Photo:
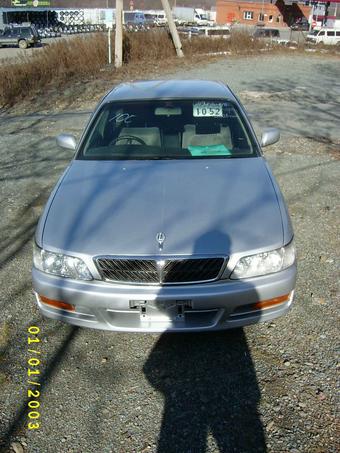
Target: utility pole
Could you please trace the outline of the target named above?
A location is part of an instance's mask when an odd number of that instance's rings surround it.
[[[182,57],[184,56],[181,43],[176,26],[175,25],[172,15],[171,9],[168,0],[160,0],[162,1],[162,5],[165,12],[167,18],[168,24],[173,41],[176,50],[177,56],[181,58]]]
[[[122,21],[123,11],[123,0],[116,0],[116,19],[115,42],[115,67],[119,69],[122,65],[123,49],[123,25]]]
[[[312,7],[310,19],[309,24],[309,33],[311,33],[313,27],[312,27],[314,20],[314,10],[315,4],[313,0],[312,5]]]
[[[111,27],[108,27],[108,62],[110,66],[112,63],[112,57],[111,48],[112,50],[111,41]]]

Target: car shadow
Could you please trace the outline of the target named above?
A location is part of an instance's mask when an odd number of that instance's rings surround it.
[[[35,43],[34,48],[40,48],[47,47],[51,44],[44,42],[40,42],[36,44]]]

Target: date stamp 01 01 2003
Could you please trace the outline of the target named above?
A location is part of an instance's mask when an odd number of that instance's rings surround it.
[[[41,384],[39,381],[40,372],[39,367],[41,362],[39,357],[41,353],[39,346],[40,340],[38,336],[40,332],[39,327],[33,326],[28,327],[28,335],[27,339],[28,347],[28,352],[30,355],[27,361],[28,366],[27,370],[28,382],[30,388],[27,389],[28,403],[28,429],[32,430],[40,428],[40,410],[39,412],[40,403],[39,399],[41,394],[40,389]]]

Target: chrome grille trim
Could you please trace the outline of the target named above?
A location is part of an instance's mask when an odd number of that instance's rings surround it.
[[[138,285],[170,285],[193,284],[210,282],[218,280],[224,269],[227,258],[225,257],[206,256],[202,257],[177,257],[161,256],[149,258],[133,257],[98,256],[94,260],[99,273],[103,280],[116,283]],[[163,261],[165,265],[161,268],[156,264]]]

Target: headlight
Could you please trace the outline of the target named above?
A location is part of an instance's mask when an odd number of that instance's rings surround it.
[[[295,248],[292,240],[287,246],[271,251],[248,256],[241,258],[236,265],[235,268],[230,277],[232,279],[241,279],[264,275],[277,272],[286,269],[294,263],[295,259]]]
[[[79,258],[51,252],[43,250],[34,243],[33,256],[33,262],[35,267],[40,270],[47,273],[63,277],[82,280],[92,280],[93,278],[89,270],[84,261]]]

